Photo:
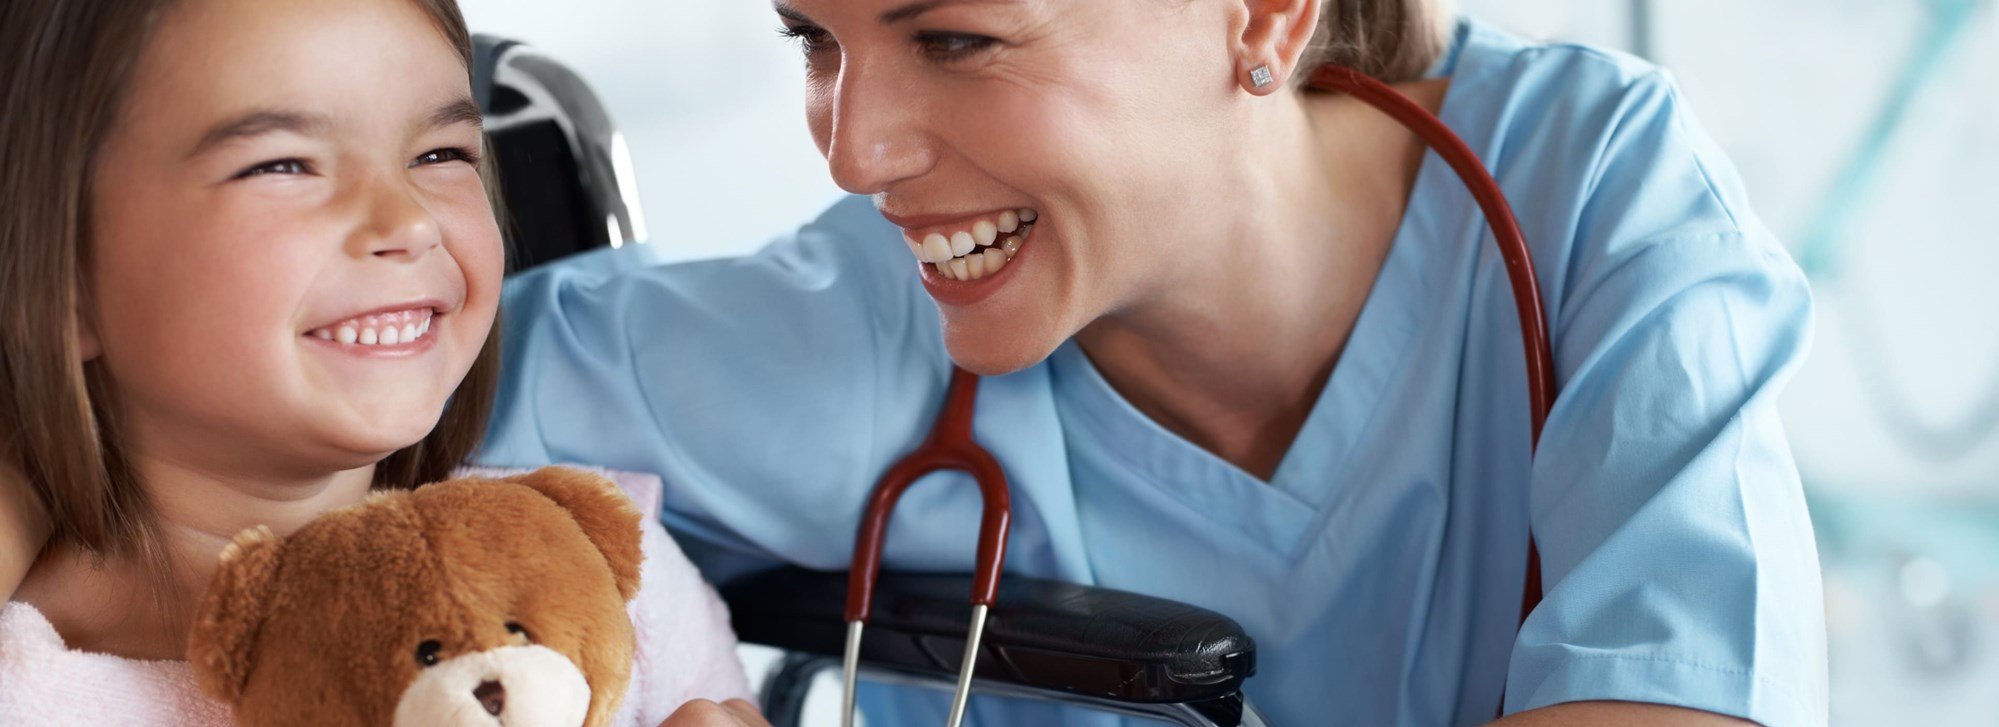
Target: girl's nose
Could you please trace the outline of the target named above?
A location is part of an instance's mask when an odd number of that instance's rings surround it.
[[[882,192],[900,181],[920,176],[932,168],[937,160],[934,145],[925,127],[922,105],[909,95],[907,84],[896,83],[890,78],[869,72],[857,63],[848,63],[842,70],[830,104],[830,125],[825,152],[831,176],[842,189],[855,194],[870,195]]]
[[[371,189],[365,196],[365,214],[353,237],[352,246],[357,254],[381,258],[419,259],[442,243],[442,234],[438,221],[410,189],[403,185],[385,180],[370,182]]]

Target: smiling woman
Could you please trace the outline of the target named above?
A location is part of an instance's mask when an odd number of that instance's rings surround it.
[[[499,464],[602,460],[665,473],[676,486],[663,514],[721,570],[779,561],[842,568],[872,482],[922,438],[954,365],[982,374],[976,428],[1013,483],[1009,570],[1168,597],[1233,616],[1258,640],[1258,673],[1246,690],[1276,724],[1472,724],[1492,719],[1497,704],[1517,723],[1823,723],[1825,716],[1823,614],[1811,528],[1773,401],[1804,351],[1811,304],[1803,278],[1748,205],[1733,171],[1657,67],[1593,47],[1531,43],[1422,0],[780,0],[775,13],[803,54],[807,124],[835,183],[857,196],[745,259],[653,267],[611,252],[528,273],[509,287],[507,375],[484,456]],[[1477,203],[1410,132],[1353,98],[1300,87],[1327,60],[1377,73],[1448,126],[1485,162],[1519,215],[1553,332],[1556,402],[1534,451],[1514,299]],[[884,568],[969,571],[978,490],[964,484],[915,490],[900,505]],[[1096,725],[1113,718],[975,697],[975,723]],[[879,687],[860,694],[870,718],[895,723],[934,720],[943,697]],[[1547,598],[1520,622],[1530,532],[1539,545]]]

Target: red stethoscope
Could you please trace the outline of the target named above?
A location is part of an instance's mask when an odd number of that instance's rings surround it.
[[[869,500],[853,555],[845,617],[848,629],[843,658],[843,727],[852,727],[855,712],[859,651],[870,609],[889,517],[904,491],[921,477],[940,470],[958,470],[973,474],[984,499],[971,600],[974,609],[949,717],[949,727],[961,725],[986,620],[995,599],[1004,560],[1010,520],[1010,491],[1005,475],[997,460],[974,440],[972,433],[978,377],[954,366],[944,408],[924,444],[885,473]],[[1438,118],[1391,87],[1352,69],[1329,65],[1318,68],[1308,82],[1316,90],[1347,93],[1379,109],[1413,131],[1453,168],[1480,206],[1494,234],[1507,270],[1520,321],[1527,367],[1531,415],[1531,441],[1536,447],[1556,394],[1553,360],[1537,279],[1527,245],[1500,187],[1471,149]],[[1527,574],[1520,615],[1522,622],[1542,597],[1538,551],[1530,533]]]

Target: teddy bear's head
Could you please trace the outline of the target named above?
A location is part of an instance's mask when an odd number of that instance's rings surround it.
[[[550,468],[506,480],[465,479],[372,496],[366,503],[329,513],[282,539],[261,528],[245,531],[226,549],[189,638],[189,659],[205,692],[230,706],[238,723],[248,725],[603,725],[611,718],[627,686],[635,641],[625,604],[638,590],[642,517],[610,481],[580,471]]]

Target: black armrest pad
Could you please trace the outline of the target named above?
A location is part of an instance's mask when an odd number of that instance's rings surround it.
[[[1018,576],[1007,576],[992,611],[979,658],[978,676],[985,679],[1129,702],[1188,702],[1222,697],[1237,692],[1254,671],[1255,643],[1236,622],[1221,614],[1169,600],[1113,590]],[[970,578],[962,575],[884,574],[880,579],[860,658],[867,664],[910,671],[955,673],[962,657],[970,613]],[[838,657],[843,647],[847,574],[782,568],[742,579],[723,588],[740,639],[792,651]]]

